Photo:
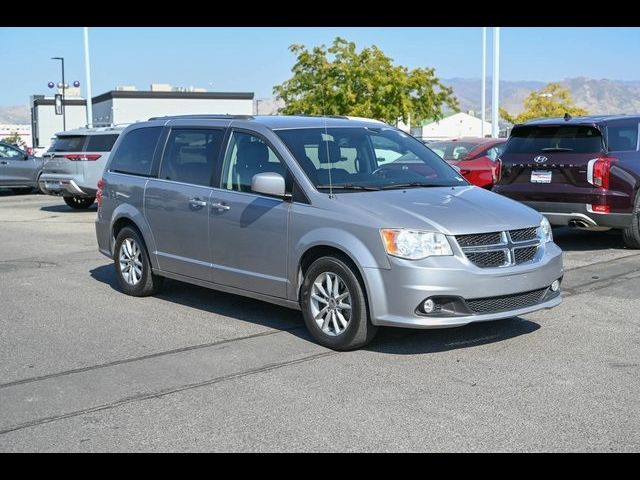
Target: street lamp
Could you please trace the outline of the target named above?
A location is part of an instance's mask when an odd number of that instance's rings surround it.
[[[51,59],[56,60],[60,60],[61,62],[62,76],[62,104],[63,126],[63,131],[67,130],[66,129],[66,125],[65,104],[65,91],[66,87],[65,80],[64,57],[51,57]]]

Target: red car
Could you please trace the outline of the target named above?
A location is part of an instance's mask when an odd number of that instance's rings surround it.
[[[428,143],[428,147],[450,164],[459,168],[461,173],[470,183],[490,190],[499,180],[501,175],[501,164],[498,159],[504,148],[507,139],[464,137],[458,139]]]

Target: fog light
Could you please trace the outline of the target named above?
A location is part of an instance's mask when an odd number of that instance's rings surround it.
[[[551,285],[551,290],[554,292],[558,291],[560,286],[560,284],[559,280],[555,280]]]
[[[428,299],[424,301],[423,305],[423,309],[425,313],[429,313],[433,312],[435,308],[435,304],[433,300],[429,299]]]

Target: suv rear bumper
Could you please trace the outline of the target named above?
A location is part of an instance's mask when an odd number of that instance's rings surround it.
[[[73,175],[63,174],[42,174],[39,180],[39,186],[42,191],[49,195],[64,196],[70,196],[91,197],[95,196],[96,191],[79,187],[78,182],[80,179]]]
[[[543,202],[521,201],[526,205],[536,210],[545,216],[553,226],[567,226],[574,220],[586,224],[579,226],[590,227],[605,227],[619,229],[623,229],[630,226],[632,219],[632,213],[601,213],[590,211],[590,204],[555,202]]]

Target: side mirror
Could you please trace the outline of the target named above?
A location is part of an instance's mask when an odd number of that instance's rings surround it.
[[[25,161],[26,160],[29,160],[30,157],[28,153],[24,153],[23,157]]]
[[[283,176],[275,172],[266,172],[257,174],[252,177],[251,188],[252,191],[257,193],[284,198],[285,196],[285,181]]]

